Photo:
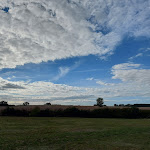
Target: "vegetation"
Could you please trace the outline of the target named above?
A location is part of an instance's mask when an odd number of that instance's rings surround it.
[[[103,98],[97,98],[96,102],[97,100],[97,106],[98,106],[102,107],[104,103]]]
[[[28,106],[29,104],[29,102],[24,102],[23,104],[24,106]]]
[[[8,106],[8,103],[5,101],[0,101],[0,106]]]
[[[79,109],[75,107],[69,107],[65,109],[58,109],[54,110],[48,109],[43,110],[38,107],[34,107],[34,108],[30,110],[26,109],[22,110],[23,109],[16,109],[12,107],[7,107],[7,108],[2,110],[1,113],[2,116],[19,116],[36,117],[77,117],[94,118],[150,118],[150,110],[141,110],[135,107],[123,108],[114,108],[104,107],[97,109],[89,110],[85,110]]]
[[[150,121],[147,119],[110,119],[88,118],[55,118],[23,117],[0,117],[0,149],[3,150],[150,150]]]
[[[51,103],[49,102],[44,105],[51,105]]]

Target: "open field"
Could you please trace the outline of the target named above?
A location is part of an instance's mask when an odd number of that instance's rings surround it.
[[[41,118],[35,117],[36,118],[28,117],[0,117],[0,150],[150,150],[150,119],[111,119],[89,118],[44,118],[46,117]]]

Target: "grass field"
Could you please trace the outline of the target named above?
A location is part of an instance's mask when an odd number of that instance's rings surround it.
[[[0,117],[0,150],[150,150],[150,119],[114,119],[84,118],[47,118],[13,117]]]

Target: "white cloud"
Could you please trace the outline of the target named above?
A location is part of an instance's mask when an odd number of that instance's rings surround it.
[[[95,83],[102,85],[106,85],[107,84],[102,81],[100,80]]]
[[[96,84],[107,86],[112,86],[116,84],[111,83],[107,83],[100,80],[99,80],[95,82],[98,83]]]
[[[51,82],[44,82],[42,81],[30,83],[31,82],[25,82],[21,81],[15,82],[10,81],[0,78],[0,102],[1,100],[10,101],[12,105],[13,104],[20,104],[25,101],[29,101],[31,105],[32,104],[43,104],[50,101],[53,104],[71,104],[82,105],[93,104],[96,102],[96,98],[99,97],[103,97],[105,101],[105,99],[116,99],[117,97],[122,98],[126,101],[126,97],[139,97],[146,98],[150,97],[150,84],[140,83],[133,80],[130,83],[125,81],[122,83],[115,84],[112,86],[108,83],[107,82],[105,86],[96,88],[92,88],[78,87],[70,86],[63,84],[55,84]],[[118,76],[118,78],[122,78],[122,76]],[[136,79],[139,80],[139,79],[136,75]],[[118,102],[119,104],[119,99]]]
[[[107,83],[101,80],[93,78],[92,76],[91,78],[87,78],[86,80],[91,81],[93,81],[100,85],[106,86],[110,85],[108,86],[113,86],[115,84],[113,83]]]
[[[112,69],[112,71],[119,70],[128,70],[137,68],[141,66],[141,64],[125,63],[121,63],[123,64],[118,64],[113,66]]]
[[[150,69],[144,69],[138,68],[142,65],[138,64],[128,63],[122,63],[124,64],[119,64],[112,67],[112,71],[113,77],[111,78],[115,79],[119,79],[126,82],[130,82],[136,85],[138,84],[145,85],[150,85]]]
[[[79,66],[81,62],[79,61],[75,62],[75,64],[73,66],[69,67],[59,67],[59,71],[58,75],[53,78],[53,80],[58,80],[63,77],[67,75],[69,72],[73,70]]]
[[[133,37],[142,36],[150,37],[149,31],[150,29],[150,0],[145,0],[144,2],[127,0],[123,1],[117,0],[113,1],[105,0],[72,0],[68,1],[64,0],[53,0],[49,1],[45,0],[13,0],[11,1],[0,1],[0,40],[0,68],[14,68],[18,65],[23,65],[30,62],[35,63],[39,63],[43,61],[53,60],[76,56],[85,56],[91,54],[97,54],[101,56],[101,58],[112,53],[114,49],[121,41],[126,33]],[[9,6],[9,12],[7,13],[1,9]]]
[[[106,70],[104,69],[91,69],[87,70],[83,70],[75,71],[76,72],[94,72],[102,70]]]
[[[92,76],[91,78],[87,78],[86,80],[91,81],[95,79],[93,78]]]
[[[150,51],[150,48],[147,48],[146,51]]]
[[[91,101],[96,99],[95,96],[88,92],[86,88],[74,87],[62,84],[54,84],[51,82],[44,82],[42,81],[30,83],[21,81],[15,82],[10,81],[0,78],[0,101],[3,100],[10,101],[12,105],[13,104],[19,104],[23,102],[24,101],[28,101],[32,104],[40,104],[50,101],[53,103],[58,102],[56,103],[61,102],[58,104],[60,104],[66,103],[66,99],[68,101],[70,101],[73,103],[77,103],[83,101]]]
[[[129,58],[131,60],[132,60],[138,57],[142,57],[143,55],[143,53],[138,53],[138,54]]]
[[[53,80],[58,80],[63,77],[67,74],[69,74],[67,73],[71,70],[70,69],[69,67],[59,67],[59,73],[56,77],[55,76]]]
[[[140,48],[139,51],[141,51],[145,53],[146,52],[150,51],[150,48],[148,47],[146,48]]]

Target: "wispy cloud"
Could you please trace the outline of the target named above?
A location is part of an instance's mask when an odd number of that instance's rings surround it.
[[[141,64],[127,63],[123,63],[115,65],[112,67],[112,71],[115,70],[113,71],[118,70],[129,70],[138,68],[142,65]]]
[[[149,46],[148,48],[140,48],[139,51],[147,52],[150,51],[150,50]]]
[[[138,54],[129,58],[129,60],[132,60],[138,57],[142,57],[143,55],[143,53],[138,53]]]
[[[116,85],[113,83],[108,83],[103,81],[99,79],[96,79],[92,77],[93,78],[87,78],[86,80],[90,81],[94,81],[96,83],[100,85],[107,86],[109,85],[110,86]]]
[[[105,69],[91,69],[87,70],[83,70],[75,71],[76,72],[94,72],[92,71],[96,72],[95,71],[107,70]]]
[[[91,81],[95,79],[93,78],[92,76],[91,78],[87,78],[86,80]]]
[[[105,86],[114,86],[115,84],[113,83],[109,83],[99,80],[95,82],[97,83],[97,84]]]
[[[59,71],[58,75],[53,78],[53,80],[58,80],[63,77],[65,76],[71,71],[77,68],[81,63],[81,61],[76,61],[78,62],[74,62],[76,63],[70,67],[59,67]]]
[[[147,48],[141,48],[139,49],[140,53],[136,54],[136,55],[129,58],[130,62],[131,61],[139,57],[145,56],[149,56],[150,48],[149,47]]]
[[[59,67],[59,73],[56,77],[55,76],[53,80],[58,80],[66,75],[67,75],[70,70],[70,68],[68,67]]]

